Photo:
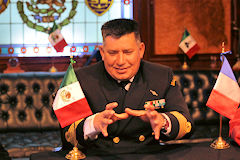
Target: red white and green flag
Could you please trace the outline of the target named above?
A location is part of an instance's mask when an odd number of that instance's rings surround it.
[[[57,93],[53,103],[53,109],[60,124],[62,128],[71,124],[78,120],[79,120],[88,116],[92,115],[92,112],[83,92],[79,82],[75,74],[72,64],[70,64]]]
[[[183,51],[189,58],[190,60],[200,49],[200,48],[195,40],[190,34],[187,30],[186,28],[184,32],[180,43],[179,46]]]
[[[61,33],[60,29],[58,27],[54,21],[54,24],[52,28],[49,33],[49,37],[48,38],[50,42],[57,52],[63,52],[64,48],[64,47],[68,45],[65,40]]]

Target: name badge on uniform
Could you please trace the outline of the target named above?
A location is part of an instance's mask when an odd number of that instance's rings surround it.
[[[149,101],[145,102],[145,104],[153,105],[155,109],[157,109],[164,108],[165,104],[165,99],[159,99],[161,100],[157,100]]]

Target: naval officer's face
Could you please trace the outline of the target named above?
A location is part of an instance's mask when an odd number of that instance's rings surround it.
[[[140,62],[143,57],[145,49],[145,47],[144,43],[143,43],[138,40],[136,40],[134,33],[130,33],[122,36],[123,37],[117,38],[111,36],[107,36],[104,40],[103,46],[101,48],[100,46],[100,51],[105,67],[107,71],[114,79],[119,80],[127,80],[135,76],[138,71],[140,64]]]

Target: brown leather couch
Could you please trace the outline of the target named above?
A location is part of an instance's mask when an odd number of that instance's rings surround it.
[[[41,151],[53,150],[54,149],[61,146],[61,139],[59,127],[59,124],[52,109],[52,94],[57,91],[64,75],[64,72],[53,73],[45,72],[25,72],[27,73],[5,74],[0,74],[0,141],[11,157],[28,157],[31,153],[35,153]],[[218,136],[219,132],[219,115],[205,105],[211,91],[216,81],[219,71],[175,71],[175,75],[179,85],[180,85],[187,104],[196,126],[196,130],[191,138],[191,139],[202,138],[214,138]],[[223,117],[223,137],[228,137],[228,119]],[[239,73],[234,74],[240,83],[240,77]]]
[[[56,92],[61,82],[65,72],[52,73],[48,72],[27,72],[25,73],[0,74],[0,139],[3,146],[9,153],[10,157],[28,157],[32,153],[33,153],[45,150],[52,150],[57,147],[61,146],[61,141],[59,129],[59,124],[55,115],[52,109],[52,94]]]

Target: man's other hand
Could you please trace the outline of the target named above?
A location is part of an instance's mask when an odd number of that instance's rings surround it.
[[[158,140],[159,140],[160,135],[160,131],[163,126],[164,122],[165,122],[164,118],[162,114],[157,112],[154,108],[154,106],[150,105],[146,105],[144,106],[145,110],[133,110],[129,108],[126,108],[125,111],[128,114],[132,116],[140,117],[143,121],[147,122],[151,122],[150,123],[155,135],[155,139]]]
[[[118,120],[120,120],[128,118],[128,114],[127,113],[117,114],[113,109],[118,106],[118,104],[117,102],[113,102],[108,104],[107,104],[104,111],[101,112],[96,115],[93,122],[94,124],[95,129],[100,132],[106,137],[108,136],[107,127],[111,124]]]

